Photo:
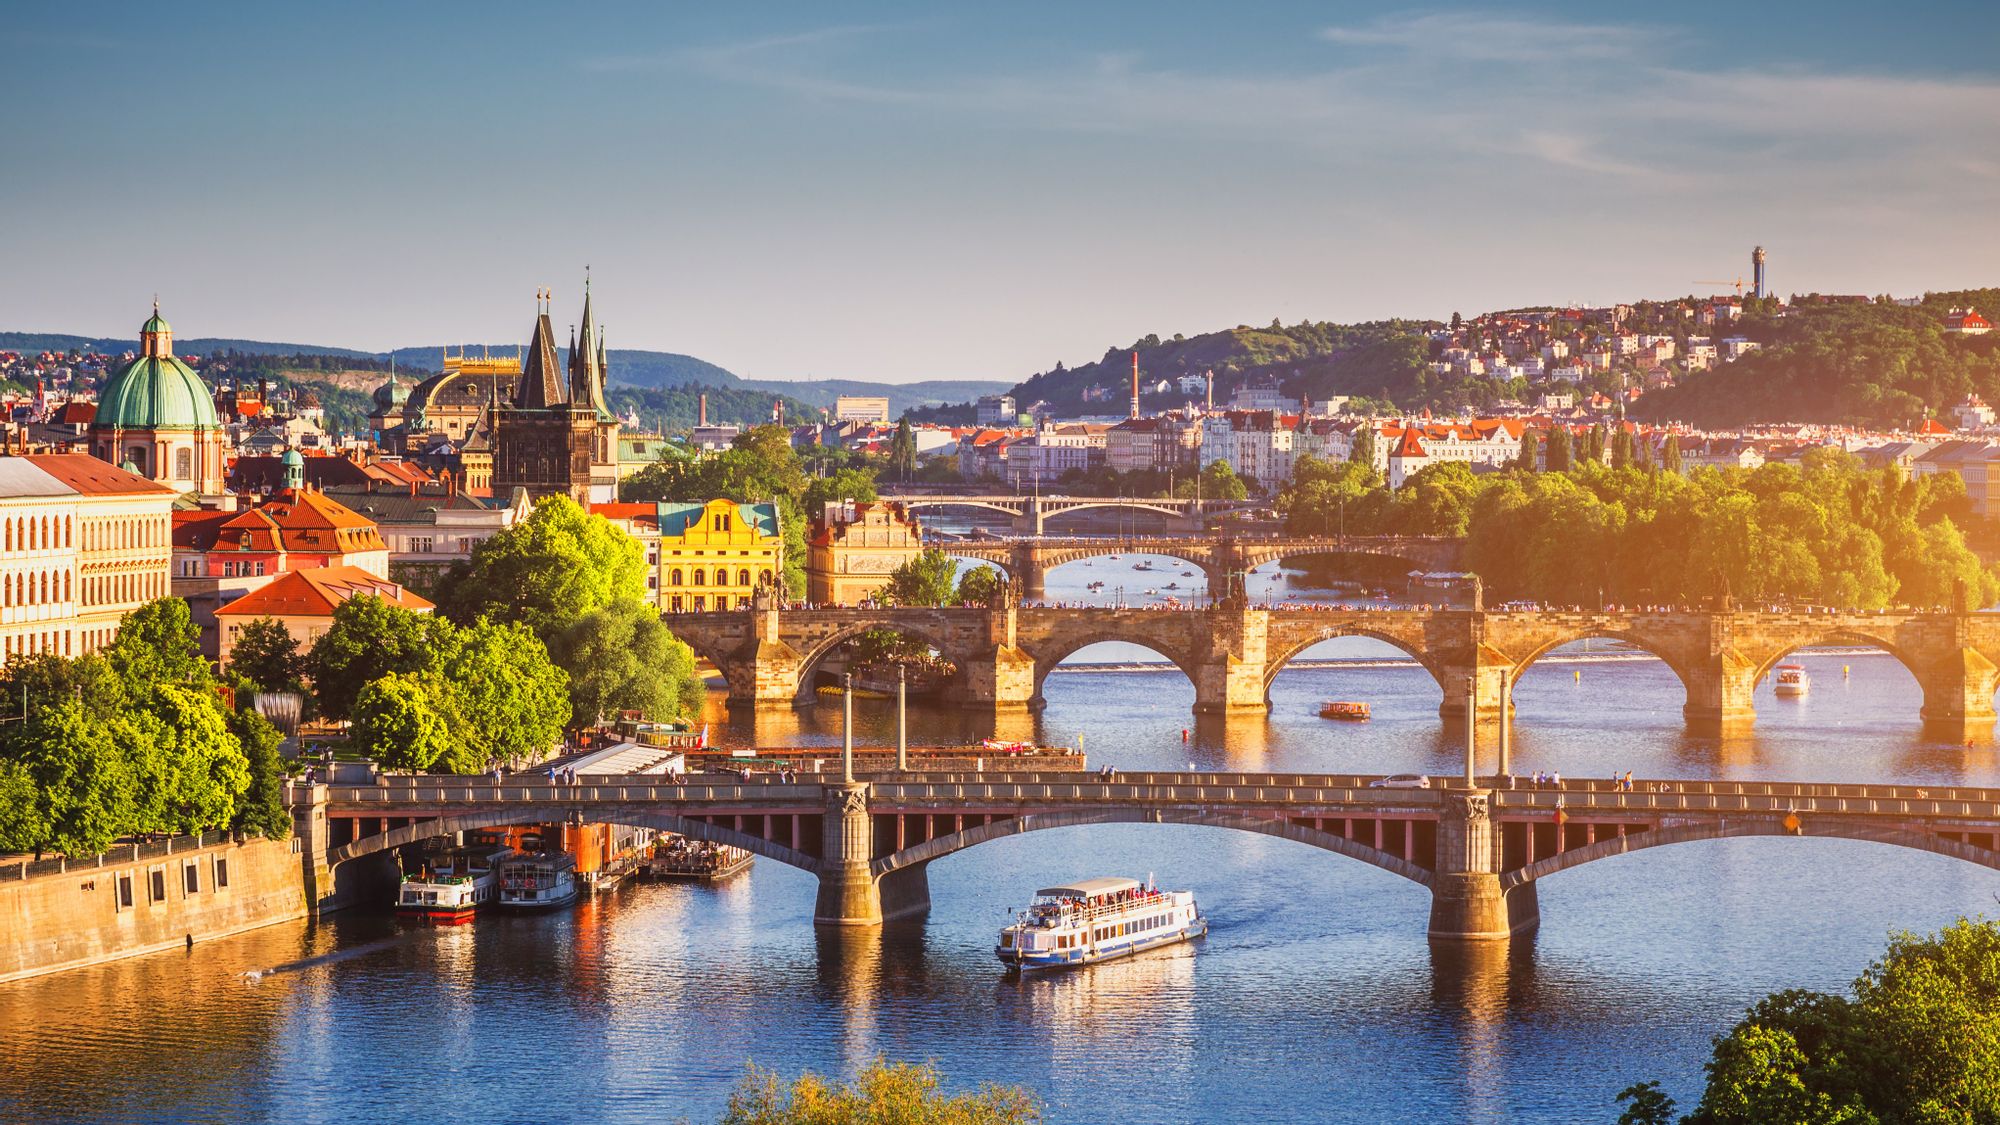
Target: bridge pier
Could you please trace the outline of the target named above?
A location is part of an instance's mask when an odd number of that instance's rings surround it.
[[[1205,614],[1209,628],[1203,639],[1207,650],[1195,668],[1195,711],[1204,714],[1263,714],[1268,712],[1267,665],[1268,611],[1224,604]]]
[[[1433,940],[1477,942],[1502,941],[1534,931],[1539,926],[1539,908],[1534,884],[1530,881],[1510,889],[1501,883],[1500,835],[1491,816],[1492,790],[1450,790],[1443,794],[1437,831],[1436,867],[1433,875],[1429,935]]]
[[[814,916],[816,926],[867,927],[927,913],[930,907],[925,863],[913,864],[879,876],[872,870],[873,826],[866,804],[871,786],[862,782],[828,784],[823,819],[822,852]]]
[[[1971,647],[1961,647],[1930,667],[1919,677],[1924,696],[1921,717],[1927,729],[1939,736],[1950,736],[1954,741],[1990,733],[1995,724],[1996,714],[1993,700],[2000,671],[1990,659]]]
[[[1501,657],[1482,656],[1476,664],[1447,663],[1441,668],[1439,678],[1443,692],[1438,713],[1447,731],[1462,733],[1467,716],[1468,679],[1471,683],[1476,723],[1481,727],[1496,731],[1504,714],[1512,711],[1511,688],[1514,677],[1513,666]]]

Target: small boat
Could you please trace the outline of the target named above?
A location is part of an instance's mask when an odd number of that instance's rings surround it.
[[[1156,588],[1149,588],[1144,591],[1145,596],[1158,596],[1159,592]]]
[[[687,880],[705,882],[717,882],[746,870],[752,865],[754,856],[747,850],[679,837],[675,838],[657,850],[642,870],[642,877],[653,880]]]
[[[1039,890],[1029,906],[1000,935],[995,955],[1011,969],[1019,972],[1090,964],[1204,936],[1208,923],[1196,905],[1192,891],[1159,892],[1152,883],[1116,877],[1088,879]]]
[[[1181,588],[1178,582],[1170,582],[1163,588],[1169,590],[1177,590]]]
[[[1193,577],[1195,572],[1191,570],[1181,572],[1181,577]]]
[[[1328,719],[1355,721],[1367,721],[1370,717],[1370,705],[1365,702],[1341,701],[1324,701],[1319,710],[1320,717]]]
[[[1778,696],[1804,696],[1810,691],[1810,678],[1803,666],[1796,664],[1780,664],[1776,670],[1774,690]]]
[[[1143,560],[1135,564],[1134,570],[1144,571],[1153,569],[1152,564],[1148,560]]]
[[[479,845],[450,849],[416,875],[405,876],[399,890],[395,909],[397,914],[451,924],[470,921],[478,910],[496,903],[499,886],[498,864],[515,854],[514,849],[503,845]]]
[[[558,852],[515,857],[501,863],[499,906],[512,910],[538,910],[559,908],[575,901],[580,893],[580,884],[576,877],[574,856]]]

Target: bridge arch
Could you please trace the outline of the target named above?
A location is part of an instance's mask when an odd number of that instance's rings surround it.
[[[1044,700],[1044,685],[1049,675],[1062,663],[1077,652],[1092,645],[1104,643],[1123,643],[1146,649],[1164,657],[1183,673],[1192,687],[1198,683],[1197,662],[1193,653],[1154,637],[1134,637],[1115,628],[1108,627],[1050,640],[1041,647],[1027,650],[1034,659],[1034,683],[1033,700]]]
[[[1431,871],[1401,857],[1325,831],[1304,827],[1284,818],[1230,815],[1198,809],[1119,807],[1071,811],[1029,813],[936,838],[870,862],[871,873],[880,877],[901,869],[925,863],[992,840],[1041,830],[1099,824],[1136,823],[1187,825],[1226,828],[1288,839],[1353,858],[1427,887],[1434,882]]]
[[[1348,543],[1343,544],[1336,541],[1323,544],[1304,543],[1258,549],[1253,547],[1240,548],[1245,569],[1253,571],[1272,564],[1282,564],[1290,560],[1319,557],[1330,558],[1346,557],[1377,560],[1400,565],[1404,571],[1436,569],[1430,561],[1396,548]]]
[[[1116,544],[1087,548],[1066,548],[1044,551],[1044,576],[1055,570],[1072,564],[1116,555],[1122,556],[1141,555],[1171,559],[1199,573],[1205,582],[1213,580],[1212,563],[1201,551],[1178,549],[1172,540],[1158,542]],[[1134,570],[1131,581],[1120,580],[1120,585],[1141,585],[1144,580]],[[1177,572],[1167,579],[1173,580],[1179,577]],[[1154,570],[1150,574],[1163,575],[1162,571]]]
[[[1267,696],[1278,674],[1294,660],[1311,648],[1326,641],[1346,637],[1362,637],[1386,643],[1413,659],[1430,674],[1442,693],[1447,688],[1443,671],[1429,654],[1414,647],[1406,640],[1386,632],[1346,622],[1330,623],[1288,641],[1287,646],[1273,655],[1268,655],[1264,676],[1264,687]]]
[[[1752,679],[1753,683],[1761,682],[1778,664],[1802,649],[1835,645],[1844,645],[1879,649],[1893,657],[1922,685],[1925,672],[1903,651],[1889,639],[1860,630],[1841,627],[1779,649],[1759,664]]]
[[[417,822],[361,839],[331,850],[327,857],[330,866],[435,837],[484,828],[541,823],[564,817],[568,810],[552,804],[527,807],[472,811]],[[673,814],[633,806],[618,806],[592,810],[588,815],[592,821],[647,828],[743,849],[812,874],[819,874],[820,861],[813,856],[744,833]]]
[[[966,497],[912,499],[899,501],[908,509],[913,511],[919,508],[945,508],[949,507],[978,508],[1014,517],[1021,516],[1023,505],[1019,500],[1010,502],[970,496]]]
[[[802,701],[812,698],[814,691],[813,681],[820,664],[842,645],[867,632],[883,630],[920,640],[934,648],[962,672],[967,667],[968,657],[955,651],[947,628],[934,626],[920,619],[912,621],[899,616],[892,622],[862,622],[848,625],[820,640],[799,657],[797,696]]]
[[[1699,841],[1764,836],[1793,836],[1784,826],[1782,816],[1737,818],[1697,823],[1684,823],[1611,838],[1560,853],[1502,874],[1502,888],[1510,889],[1586,863],[1651,848]],[[2000,851],[1954,840],[1940,834],[1889,825],[1802,813],[1799,836],[1844,839],[1892,845],[1963,860],[2000,871]]]
[[[1675,674],[1683,689],[1688,703],[1697,700],[1697,686],[1693,670],[1685,666],[1683,661],[1668,651],[1666,646],[1636,631],[1613,627],[1596,628],[1586,627],[1543,641],[1514,663],[1513,678],[1516,683],[1531,666],[1554,650],[1570,644],[1593,639],[1613,640],[1633,646],[1660,660]]]

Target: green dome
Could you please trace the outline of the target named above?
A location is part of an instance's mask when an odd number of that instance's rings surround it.
[[[105,429],[211,430],[220,428],[211,395],[199,376],[176,357],[169,355],[139,357],[108,380],[101,394],[92,428]],[[148,325],[164,324],[155,317]]]
[[[141,333],[171,333],[171,327],[159,314],[156,309],[151,317],[142,325]]]

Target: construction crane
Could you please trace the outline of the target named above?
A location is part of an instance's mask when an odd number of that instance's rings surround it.
[[[1701,280],[1693,284],[1720,287],[1728,287],[1733,286],[1738,297],[1743,295],[1745,283],[1740,276],[1732,280]]]

